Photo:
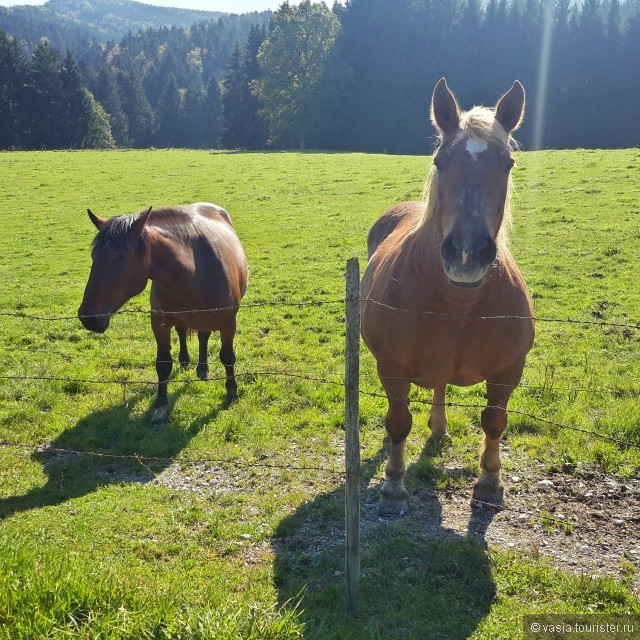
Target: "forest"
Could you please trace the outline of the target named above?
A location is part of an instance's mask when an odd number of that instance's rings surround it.
[[[528,116],[517,137],[523,148],[622,148],[640,145],[636,111],[640,95],[640,0],[585,0],[579,4],[565,0],[350,0],[332,5],[305,0],[297,6],[284,2],[273,14],[219,17],[184,26],[148,27],[102,43],[94,33],[79,39],[78,24],[56,30],[56,45],[36,28],[12,34],[10,21],[0,19],[0,149],[144,148],[157,147],[259,149],[306,148],[396,153],[426,153],[432,150],[434,131],[429,121],[429,103],[434,84],[444,75],[462,106],[491,104],[519,78],[527,90]]]

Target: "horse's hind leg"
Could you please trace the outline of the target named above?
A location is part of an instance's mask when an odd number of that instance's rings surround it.
[[[500,473],[501,463],[499,451],[499,446],[502,434],[506,428],[508,419],[506,409],[508,401],[514,389],[519,383],[524,364],[515,367],[507,374],[487,380],[487,406],[481,414],[481,421],[484,434],[484,439],[480,457],[480,474],[474,488],[473,496],[476,501],[499,505],[503,502],[504,487],[501,480]]]
[[[210,330],[209,332],[198,332],[199,350],[199,356],[196,371],[198,377],[202,380],[207,380],[209,376],[208,353],[208,342],[211,334]]]
[[[158,391],[152,421],[153,424],[160,424],[166,422],[168,418],[168,404],[167,385],[172,369],[171,348],[170,337],[171,327],[167,325],[163,325],[159,320],[152,319],[152,327],[157,345],[156,369],[158,377]]]
[[[398,516],[408,511],[408,493],[404,485],[404,478],[406,470],[404,455],[406,439],[411,429],[412,417],[408,407],[408,395],[410,388],[410,384],[407,380],[393,379],[386,379],[381,375],[379,375],[388,399],[388,411],[385,421],[385,425],[388,436],[389,456],[385,471],[385,480],[381,489],[378,511],[381,515],[389,515]]]
[[[433,392],[432,403],[428,424],[431,430],[431,434],[426,445],[431,446],[439,445],[448,438],[447,429],[448,424],[445,405],[446,399],[446,385],[434,388]]]
[[[190,363],[190,357],[188,352],[187,339],[187,328],[183,326],[176,326],[176,330],[178,334],[179,340],[179,361],[182,368],[187,368]]]
[[[225,369],[226,377],[225,387],[227,392],[227,403],[232,403],[238,398],[237,389],[237,382],[235,376],[235,367],[236,357],[233,344],[236,330],[236,320],[235,315],[228,324],[220,330],[221,339],[220,360]]]

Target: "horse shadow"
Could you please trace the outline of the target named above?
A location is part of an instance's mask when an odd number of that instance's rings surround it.
[[[63,432],[54,440],[34,452],[30,458],[41,465],[47,479],[44,485],[33,488],[21,495],[14,495],[0,500],[0,521],[16,513],[64,503],[75,498],[83,497],[108,485],[128,483],[146,484],[167,468],[192,439],[226,407],[223,397],[209,413],[198,418],[186,426],[170,422],[159,427],[151,425],[151,411],[138,411],[138,404],[148,401],[149,394],[138,393],[128,396],[128,402],[91,413]],[[169,406],[173,405],[181,391],[179,387],[169,396]]]
[[[410,467],[407,474],[407,485],[411,493],[409,515],[397,520],[378,517],[375,503],[381,483],[372,488],[370,484],[386,455],[382,450],[361,466],[361,585],[359,611],[355,617],[346,612],[344,565],[344,487],[323,494],[303,506],[280,523],[271,543],[276,555],[274,577],[280,605],[290,607],[297,602],[305,625],[305,638],[324,637],[353,637],[393,639],[415,639],[444,638],[455,640],[469,637],[488,613],[496,596],[496,588],[484,537],[496,511],[479,507],[472,508],[465,536],[443,525],[443,494],[425,483],[415,471],[423,460],[434,454],[425,448],[419,461]]]

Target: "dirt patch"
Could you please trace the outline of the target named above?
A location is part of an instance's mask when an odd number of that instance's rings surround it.
[[[640,478],[626,479],[593,471],[582,471],[573,475],[562,473],[545,473],[543,465],[514,465],[505,477],[505,509],[495,510],[471,505],[473,478],[460,480],[461,475],[454,456],[444,467],[445,477],[458,478],[456,490],[439,490],[425,482],[414,488],[410,500],[410,513],[401,520],[378,517],[376,507],[381,478],[376,477],[362,484],[362,543],[366,546],[367,536],[387,526],[403,521],[422,535],[437,537],[469,536],[493,547],[548,558],[555,568],[571,573],[612,577],[618,580],[625,578],[635,593],[640,593]],[[275,482],[287,491],[279,469],[253,469],[249,476],[244,469],[218,467],[210,464],[182,466],[173,464],[154,479],[154,484],[201,493],[233,493],[258,490]],[[344,543],[343,523],[326,517],[320,519],[310,509],[298,522],[292,534],[273,540],[276,553],[318,555]],[[340,489],[342,481],[329,482],[319,478],[316,486],[306,483],[310,495]]]
[[[505,475],[505,509],[498,510],[472,505],[473,479],[468,479],[463,486],[452,491],[439,491],[429,486],[418,489],[411,497],[409,518],[418,529],[430,536],[465,535],[482,541],[489,546],[548,558],[553,566],[566,572],[598,576],[609,576],[619,580],[624,576],[635,593],[640,594],[640,479],[627,479],[591,471],[570,475],[560,473],[544,474],[538,469],[523,468]],[[377,479],[367,485],[363,521],[366,526],[384,526],[389,521],[378,517],[375,505],[381,479]]]

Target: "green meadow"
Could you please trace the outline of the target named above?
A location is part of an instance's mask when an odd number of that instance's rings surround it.
[[[241,153],[150,151],[0,153],[0,622],[0,638],[214,639],[517,638],[524,613],[640,613],[640,603],[622,569],[618,580],[555,571],[544,557],[489,547],[462,536],[435,538],[412,527],[411,516],[363,533],[361,607],[356,618],[345,613],[343,563],[343,405],[345,260],[357,255],[365,268],[367,231],[378,215],[398,201],[420,198],[431,157],[311,153]],[[629,478],[640,472],[640,287],[638,283],[640,248],[640,149],[618,151],[519,152],[515,170],[513,252],[531,290],[539,323],[521,386],[512,395],[510,424],[505,436],[507,474],[527,467],[576,475],[588,470]],[[251,278],[236,340],[239,401],[225,409],[223,381],[199,382],[194,371],[175,367],[169,389],[172,421],[162,429],[150,425],[156,375],[146,292],[127,304],[104,335],[89,334],[75,317],[89,272],[93,229],[85,209],[107,217],[148,207],[210,200],[228,209],[247,253]],[[414,427],[408,443],[409,490],[424,484],[454,490],[475,476],[481,433],[478,408],[452,407],[448,410],[453,447],[425,461],[421,454],[427,436],[428,391],[413,390]],[[384,399],[362,395],[360,423],[364,480],[381,478]],[[449,390],[449,400],[459,405],[482,405],[485,390],[480,386]],[[381,393],[372,357],[363,349],[361,389]],[[461,471],[455,478],[442,473],[443,461],[455,455]],[[211,378],[224,375],[211,339]],[[626,441],[630,447],[583,431]]]

